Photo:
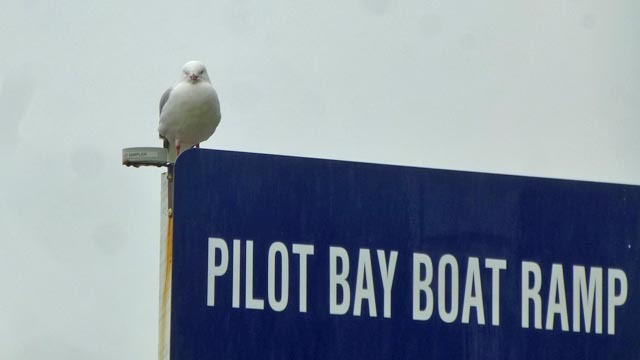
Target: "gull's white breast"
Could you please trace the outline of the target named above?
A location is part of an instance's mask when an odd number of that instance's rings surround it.
[[[173,88],[168,99],[161,112],[159,124],[159,133],[173,144],[179,143],[181,147],[186,148],[207,140],[214,132],[220,121],[221,116],[219,102],[216,92],[209,82],[199,82],[194,84],[189,82],[181,82]]]

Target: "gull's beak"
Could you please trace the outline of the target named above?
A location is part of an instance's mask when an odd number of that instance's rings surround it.
[[[193,81],[197,81],[198,79],[198,75],[194,74],[191,74],[189,77],[190,80]]]

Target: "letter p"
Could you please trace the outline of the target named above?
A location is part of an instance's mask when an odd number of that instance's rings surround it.
[[[228,247],[224,239],[218,238],[209,238],[208,257],[208,266],[207,289],[207,306],[215,306],[215,278],[226,273],[228,266],[228,260],[229,256],[228,251]],[[219,264],[217,264],[218,261],[217,253],[219,252]]]

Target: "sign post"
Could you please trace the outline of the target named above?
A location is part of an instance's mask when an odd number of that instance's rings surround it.
[[[171,312],[171,359],[637,359],[640,349],[640,293],[640,187],[633,186],[428,169],[197,149],[185,152],[176,163]]]
[[[171,283],[172,255],[173,220],[172,216],[173,208],[173,163],[168,162],[168,149],[153,147],[132,147],[122,149],[122,164],[128,167],[167,167],[167,172],[161,173],[161,210],[160,249],[159,316],[158,360],[168,360],[170,356]]]
[[[159,360],[170,360],[170,330],[171,308],[171,295],[173,227],[173,166],[169,164],[167,172],[161,174],[161,227],[160,252],[159,287],[160,291],[159,298],[159,329],[158,356]]]

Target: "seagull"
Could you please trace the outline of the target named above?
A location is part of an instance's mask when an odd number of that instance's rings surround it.
[[[206,68],[201,61],[189,61],[182,67],[183,79],[175,85],[164,92],[161,97],[159,107],[160,114],[158,131],[160,136],[164,141],[164,147],[169,149],[169,162],[173,163],[179,154],[181,149],[187,149],[194,146],[198,148],[200,143],[208,139],[215,131],[221,119],[220,107],[217,94],[210,81]]]

